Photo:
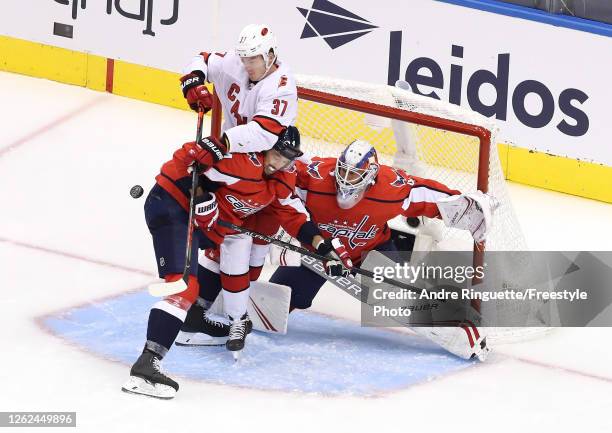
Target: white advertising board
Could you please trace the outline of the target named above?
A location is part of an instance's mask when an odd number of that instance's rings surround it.
[[[608,113],[612,94],[612,38],[428,0],[395,1],[343,0],[262,0],[255,2],[240,0],[97,0],[5,0],[0,8],[0,34],[8,35],[178,72],[191,55],[204,50],[231,50],[240,29],[249,22],[267,22],[278,36],[280,55],[296,72],[382,83],[403,79],[409,82],[413,91],[471,108],[497,120],[503,140],[518,146],[552,154],[612,165],[612,147],[608,145],[612,131]],[[73,25],[72,38],[53,35],[54,23]]]

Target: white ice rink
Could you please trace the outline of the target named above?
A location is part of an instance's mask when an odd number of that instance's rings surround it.
[[[191,113],[39,79],[0,72],[1,113],[0,118],[0,274],[2,289],[0,293],[0,411],[77,411],[77,431],[164,432],[450,432],[612,431],[612,348],[612,329],[559,329],[544,339],[499,347],[489,362],[430,377],[420,383],[375,395],[259,390],[174,376],[182,386],[174,401],[163,401],[121,393],[120,388],[128,376],[129,364],[107,358],[50,332],[43,325],[44,317],[75,306],[97,305],[101,299],[141,289],[156,277],[150,238],[143,216],[144,198],[135,201],[128,193],[131,186],[139,183],[148,191],[159,168],[179,144],[191,140],[195,133],[195,116]],[[612,205],[513,184],[509,185],[514,205],[530,247],[535,250],[609,250],[612,246]],[[312,310],[358,320],[360,306],[350,297],[332,287],[324,287]],[[312,365],[287,353],[287,362],[300,362],[314,374],[330,375],[325,365]],[[334,355],[342,360],[345,355],[340,347]],[[227,370],[240,368],[227,359]]]

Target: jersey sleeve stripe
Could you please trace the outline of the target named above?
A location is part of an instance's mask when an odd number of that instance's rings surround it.
[[[435,191],[446,195],[447,196],[453,195],[446,190],[436,188],[430,185],[422,184],[415,184],[412,188],[412,189],[419,188],[426,188],[432,191]]]
[[[296,186],[295,191],[298,197],[304,202],[306,202],[307,198],[308,190],[300,188]]]
[[[261,128],[268,132],[278,136],[284,131],[285,127],[279,122],[275,119],[264,116],[258,115],[259,116],[254,116],[252,120],[258,124]]]
[[[439,190],[438,189],[423,185],[420,185],[412,188],[408,197],[404,201],[402,207],[405,211],[409,207],[411,203],[422,203],[420,202],[434,203],[440,199],[445,198],[451,195],[447,192]]]
[[[210,180],[218,182],[223,182],[229,185],[232,185],[240,180],[250,182],[263,182],[263,179],[254,179],[242,177],[235,174],[226,173],[217,167],[212,167],[214,168],[209,169],[205,174]]]

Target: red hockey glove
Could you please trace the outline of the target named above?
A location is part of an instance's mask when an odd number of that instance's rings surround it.
[[[330,258],[324,264],[326,274],[333,277],[338,276],[346,277],[350,274],[350,270],[353,268],[353,264],[349,254],[342,242],[337,238],[327,238],[317,246],[317,253]]]
[[[192,110],[197,111],[201,108],[206,113],[213,107],[213,98],[204,84],[204,75],[201,73],[192,72],[180,78],[182,92]]]
[[[199,143],[193,142],[186,143],[174,153],[173,158],[185,166],[189,166],[195,162],[201,164],[205,170],[206,169],[223,158],[223,156],[227,151],[227,146],[221,141],[214,137],[210,136],[202,139]]]
[[[214,228],[219,214],[218,205],[214,194],[207,192],[204,195],[196,196],[194,200],[194,219],[195,225],[205,232]]]

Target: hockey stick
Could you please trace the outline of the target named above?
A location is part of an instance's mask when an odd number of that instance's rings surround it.
[[[169,282],[153,283],[148,286],[148,290],[151,295],[159,297],[182,292],[187,289],[192,259],[192,245],[194,226],[193,222],[194,210],[194,203],[198,181],[198,165],[195,161],[191,167],[192,169],[191,190],[188,221],[187,227],[185,259],[185,265],[183,274],[181,279],[173,282]],[[196,143],[201,141],[204,112],[200,109],[198,112]]]
[[[259,239],[299,253],[319,260],[324,262],[330,259],[302,247],[253,231],[244,228],[228,222],[220,220],[216,220],[218,225],[222,226],[247,235],[253,238]],[[426,289],[423,289],[381,276],[376,277],[381,280],[381,282],[405,289],[405,290],[421,294]],[[365,269],[354,267],[352,271],[367,277],[374,279],[375,273]]]

